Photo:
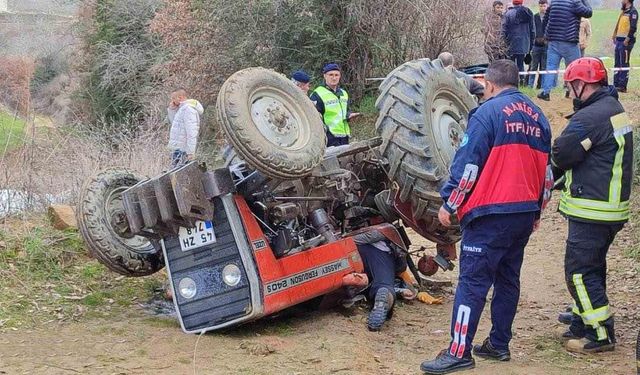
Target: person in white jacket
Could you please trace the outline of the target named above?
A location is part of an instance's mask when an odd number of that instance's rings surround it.
[[[197,145],[200,122],[200,117],[204,111],[202,104],[198,101],[194,99],[188,99],[188,93],[183,89],[179,89],[171,94],[171,101],[168,108],[168,118],[171,125],[169,141],[168,146],[172,153],[172,167],[176,167],[184,164],[189,161],[193,160]]]

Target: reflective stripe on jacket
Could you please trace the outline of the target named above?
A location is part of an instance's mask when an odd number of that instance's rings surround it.
[[[630,119],[617,99],[609,88],[603,88],[592,95],[570,119],[569,124],[554,143],[552,154],[553,164],[565,172],[566,180],[560,203],[559,210],[565,215],[579,221],[602,223],[623,223],[629,220],[629,200],[631,189],[633,169],[633,137]]]

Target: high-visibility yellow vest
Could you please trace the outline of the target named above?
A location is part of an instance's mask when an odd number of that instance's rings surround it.
[[[347,120],[348,94],[345,90],[341,90],[342,96],[337,96],[334,92],[323,86],[319,86],[313,91],[318,94],[324,105],[323,121],[333,136],[350,136],[350,128]]]

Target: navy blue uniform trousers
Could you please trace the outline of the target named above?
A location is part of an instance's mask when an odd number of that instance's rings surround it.
[[[614,66],[617,68],[629,68],[630,64],[630,55],[633,48],[634,44],[630,44],[627,46],[624,45],[625,38],[616,38],[615,47],[615,62]],[[620,88],[626,89],[629,75],[629,71],[618,71],[614,73],[614,86]]]
[[[497,349],[507,349],[512,336],[511,328],[516,313],[520,292],[520,274],[525,248],[531,234],[536,217],[536,212],[488,215],[474,219],[463,228],[460,257],[460,272],[452,316],[450,354],[461,358],[470,354],[472,344],[490,287],[494,287],[491,308],[492,327],[490,337],[492,345]]]
[[[395,254],[383,251],[370,244],[357,244],[358,251],[363,261],[365,272],[369,278],[370,284],[367,296],[372,302],[377,292],[382,287],[386,287],[392,294],[394,291],[395,275],[407,268],[406,259],[396,257]]]
[[[348,145],[349,143],[349,136],[339,137],[334,136],[332,133],[327,130],[326,132],[327,140],[327,147],[337,146]]]

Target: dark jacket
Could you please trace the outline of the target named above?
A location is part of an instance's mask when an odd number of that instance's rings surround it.
[[[603,88],[592,95],[570,119],[569,123],[560,136],[555,140],[552,150],[552,162],[555,168],[565,171],[571,170],[571,176],[566,178],[569,185],[565,186],[563,194],[569,193],[571,198],[605,202],[611,199],[611,194],[619,194],[619,200],[624,203],[629,200],[632,182],[633,154],[633,136],[630,121],[623,108],[617,99],[617,93],[609,88]],[[573,219],[586,222],[600,221],[583,219],[566,213],[561,205],[560,210]]]
[[[547,43],[546,42],[544,29],[543,24],[544,17],[539,13],[534,15],[535,34],[534,43],[534,48],[545,48]]]
[[[582,17],[587,18],[591,18],[592,14],[592,9],[586,0],[553,0],[547,10],[543,25],[545,29],[545,35],[548,41],[556,41],[574,43],[579,43],[579,37],[580,21]]]
[[[514,88],[506,90],[482,104],[470,113],[467,130],[451,165],[449,179],[440,191],[444,203],[443,207],[451,213],[456,212],[463,227],[476,218],[487,215],[532,212],[539,213],[543,205],[543,197],[549,197],[549,192],[544,189],[552,186],[552,177],[548,166],[551,143],[551,132],[549,124],[541,110],[525,95]]]
[[[508,10],[504,17],[502,27],[502,34],[507,45],[509,55],[526,54],[531,51],[535,37],[535,30],[534,17],[532,11],[526,7],[519,5]]]

